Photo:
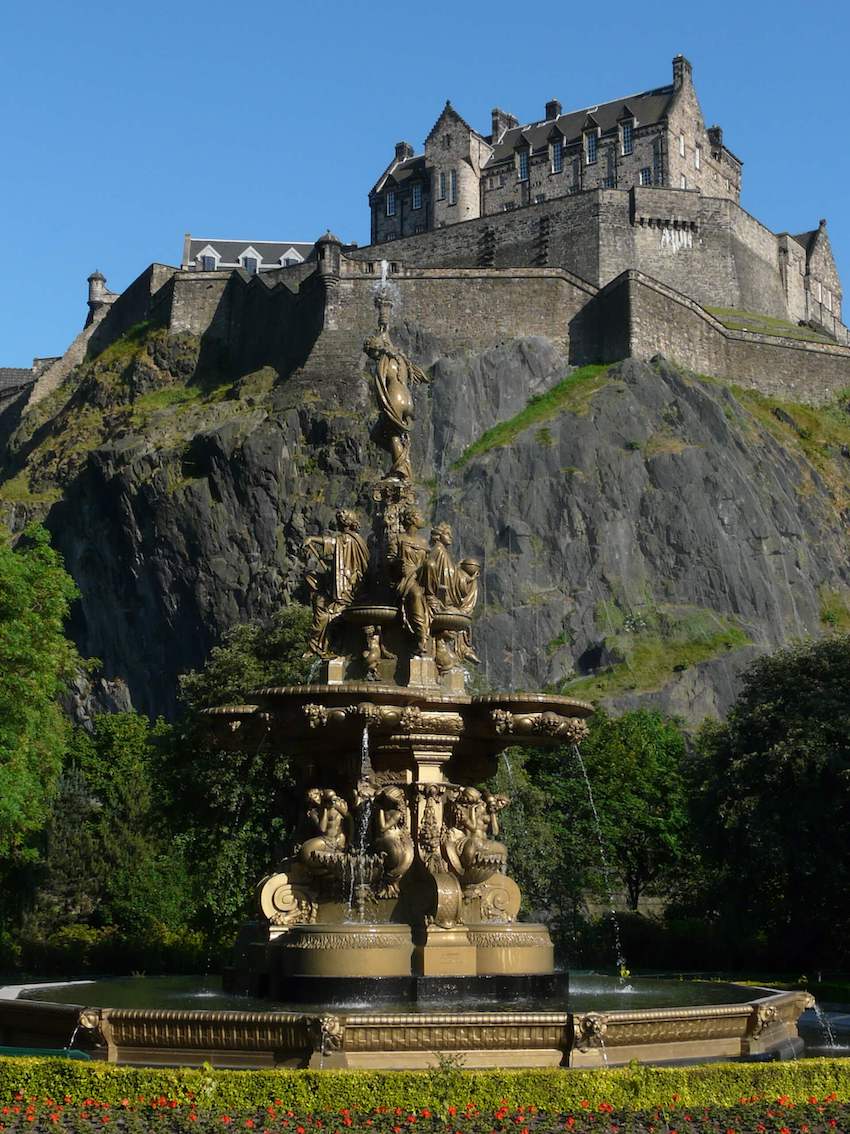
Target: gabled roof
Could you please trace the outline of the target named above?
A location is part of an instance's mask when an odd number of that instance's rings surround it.
[[[310,255],[314,246],[313,242],[285,241],[260,241],[200,238],[192,238],[189,243],[188,263],[194,264],[199,254],[209,247],[215,251],[220,258],[220,267],[239,265],[239,257],[249,249],[254,249],[261,258],[261,267],[280,266],[281,258],[294,251],[301,260],[306,260]]]
[[[418,155],[404,160],[398,163],[393,163],[384,173],[373,188],[372,192],[378,192],[387,187],[401,186],[413,178],[424,178],[426,174],[424,155]]]
[[[451,117],[477,137],[484,139],[484,136],[474,129],[455,109],[449,100],[447,100],[445,106],[425,140],[426,146],[437,131],[441,124],[447,117]]]
[[[673,84],[617,99],[606,103],[561,114],[553,122],[566,142],[579,142],[584,129],[598,127],[603,134],[617,129],[619,122],[628,117],[634,117],[639,126],[657,123],[663,120],[667,113],[674,93]],[[512,157],[516,147],[524,142],[534,149],[539,149],[547,145],[552,132],[553,120],[548,120],[511,128],[502,135],[486,165],[490,166]]]

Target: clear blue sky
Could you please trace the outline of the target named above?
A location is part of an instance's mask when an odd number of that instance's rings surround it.
[[[260,239],[313,240],[329,226],[345,240],[368,241],[367,191],[390,158],[395,140],[408,139],[418,150],[447,97],[481,132],[489,132],[490,107],[498,105],[527,121],[542,117],[544,101],[557,96],[567,110],[670,82],[671,58],[680,51],[691,59],[706,121],[723,125],[727,144],[744,162],[743,206],[776,231],[812,229],[824,215],[850,300],[850,148],[848,144],[850,7],[842,0],[808,3],[713,0],[703,3],[596,3],[445,0],[379,4],[360,0],[152,0],[106,4],[89,0],[7,0],[0,13],[2,138],[0,173],[4,261],[0,286],[0,365],[29,365],[34,355],[60,354],[84,322],[86,275],[100,267],[114,291],[123,289],[153,260],[179,264],[183,234]]]

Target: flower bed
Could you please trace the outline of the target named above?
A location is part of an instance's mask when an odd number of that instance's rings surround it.
[[[796,1103],[786,1095],[773,1100],[742,1097],[734,1107],[691,1107],[674,1097],[667,1106],[625,1111],[604,1100],[594,1105],[584,1098],[576,1108],[558,1114],[533,1106],[511,1107],[505,1102],[494,1110],[482,1111],[470,1103],[461,1108],[450,1104],[442,1116],[425,1107],[418,1110],[383,1106],[367,1111],[338,1110],[315,1113],[294,1111],[279,1097],[260,1110],[236,1112],[213,1107],[196,1098],[124,1097],[115,1105],[90,1097],[28,1097],[21,1092],[0,1108],[0,1130],[5,1134],[48,1131],[87,1134],[113,1129],[128,1134],[213,1134],[244,1134],[457,1134],[635,1134],[838,1134],[850,1130],[850,1104],[838,1101],[833,1094]]]
[[[826,1060],[757,1064],[717,1064],[667,1068],[636,1065],[610,1070],[465,1071],[447,1059],[434,1071],[415,1072],[307,1070],[243,1071],[139,1068],[47,1058],[0,1058],[0,1134],[50,1130],[83,1134],[111,1128],[132,1134],[196,1131],[265,1131],[277,1134],[494,1134],[584,1134],[700,1134],[704,1131],[741,1134],[850,1134],[850,1060]]]

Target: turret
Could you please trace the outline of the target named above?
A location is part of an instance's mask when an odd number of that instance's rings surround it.
[[[316,250],[318,265],[318,274],[323,277],[339,278],[340,272],[342,241],[328,230],[316,243]]]
[[[117,297],[117,293],[112,293],[106,286],[106,277],[97,269],[87,277],[88,289],[88,296],[87,303],[89,310],[86,325],[91,324],[102,309],[111,305]]]

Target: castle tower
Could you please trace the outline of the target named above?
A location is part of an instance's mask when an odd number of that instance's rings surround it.
[[[110,306],[117,298],[117,294],[109,291],[106,285],[106,277],[97,269],[87,277],[88,291],[87,305],[89,310],[85,326],[90,325],[106,307]]]

